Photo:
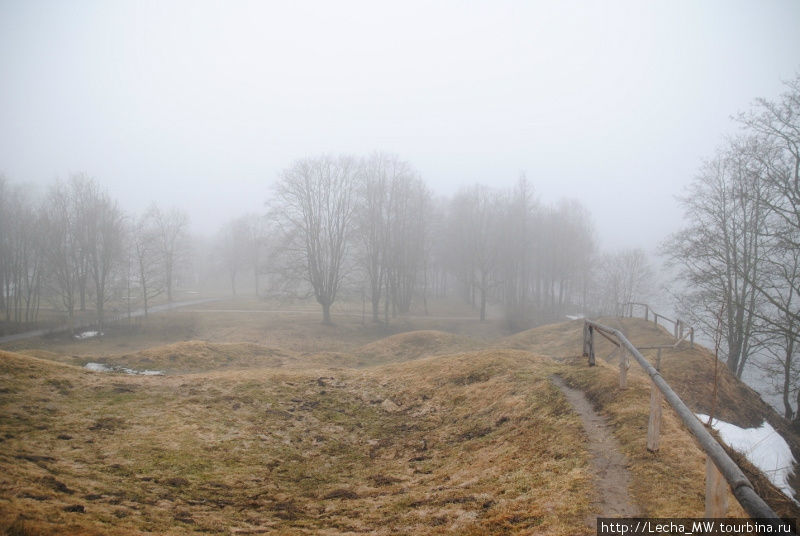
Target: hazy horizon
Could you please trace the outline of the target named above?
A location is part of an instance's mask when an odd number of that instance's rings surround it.
[[[0,172],[14,182],[42,185],[79,171],[95,178],[128,210],[138,214],[154,201],[187,210],[196,233],[211,235],[226,221],[245,212],[261,212],[277,174],[298,158],[326,153],[365,156],[374,151],[393,153],[410,162],[436,193],[447,195],[475,182],[510,188],[523,171],[545,203],[576,197],[591,211],[601,247],[653,247],[678,225],[681,213],[674,198],[737,125],[730,118],[760,97],[774,99],[783,91],[782,82],[800,71],[800,4],[791,1],[751,2],[475,3],[460,2],[375,5],[367,2],[291,4],[248,2],[0,2],[0,8]]]

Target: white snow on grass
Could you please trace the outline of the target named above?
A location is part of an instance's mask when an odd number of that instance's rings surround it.
[[[91,371],[100,372],[110,372],[114,370],[110,367],[101,363],[90,362],[84,365],[84,368]]]
[[[137,370],[124,367],[110,366],[102,363],[91,362],[84,364],[84,368],[91,371],[100,372],[121,372],[126,374],[137,375],[155,376],[156,375],[164,375],[164,371],[156,370]]]
[[[719,433],[720,437],[728,446],[741,453],[755,466],[768,477],[771,482],[796,503],[800,505],[794,496],[794,492],[789,483],[789,479],[793,472],[793,465],[795,461],[788,444],[784,439],[768,422],[764,421],[760,427],[745,429],[714,418],[712,425],[713,429]],[[708,422],[708,415],[695,414],[704,424]]]
[[[79,340],[97,337],[99,336],[103,336],[103,333],[98,331],[87,331],[77,334],[74,335],[74,338]]]

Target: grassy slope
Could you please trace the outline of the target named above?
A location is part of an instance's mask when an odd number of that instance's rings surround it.
[[[279,529],[287,533],[407,532],[412,533],[583,533],[593,498],[580,424],[547,378],[554,373],[585,390],[599,411],[608,417],[631,462],[632,494],[644,512],[653,515],[702,515],[704,459],[670,412],[666,410],[661,453],[653,455],[644,449],[649,387],[633,365],[630,389],[618,392],[615,363],[602,363],[614,348],[604,341],[597,344],[601,365],[589,370],[578,357],[582,322],[567,322],[524,332],[494,343],[499,349],[478,351],[482,342],[435,331],[400,334],[376,341],[382,328],[351,323],[323,329],[313,319],[278,321],[265,330],[261,316],[238,328],[243,316],[227,315],[197,318],[185,312],[175,316],[181,338],[198,334],[212,341],[241,337],[251,343],[187,342],[146,350],[147,335],[51,345],[47,351],[26,348],[27,353],[74,363],[97,359],[138,368],[163,368],[182,375],[146,378],[93,373],[28,356],[0,355],[0,525],[23,527],[29,532],[83,528],[87,533],[186,532],[251,532]],[[699,350],[663,354],[663,373],[695,410],[703,410],[708,397],[710,353]],[[718,416],[745,425],[755,422],[763,409],[759,398],[723,372]],[[608,319],[640,346],[670,340],[666,333],[640,321]],[[348,368],[410,359],[414,361],[357,369]],[[449,348],[463,354],[417,359],[425,355],[446,354]],[[64,507],[82,505],[86,513],[64,512]],[[281,350],[252,343],[273,341]],[[530,351],[562,358],[558,363]],[[172,342],[167,331],[156,341]]]
[[[281,371],[265,369],[160,377],[137,377],[99,374],[11,353],[0,356],[0,415],[4,435],[0,457],[0,524],[22,528],[30,534],[64,531],[104,534],[221,532],[282,530],[286,533],[444,533],[527,532],[559,534],[589,533],[583,522],[589,511],[591,488],[579,421],[548,381],[549,360],[521,351],[492,351],[430,359],[367,370]],[[83,506],[84,513],[63,510]]]
[[[645,445],[649,403],[650,381],[634,361],[629,370],[630,388],[625,393],[619,390],[618,354],[613,344],[598,336],[595,342],[598,367],[588,368],[584,358],[564,357],[570,366],[564,369],[565,378],[573,385],[585,391],[599,411],[609,416],[617,428],[616,433],[634,463],[634,470],[640,473],[640,489],[634,491],[642,504],[657,504],[666,500],[656,488],[648,487],[651,472],[662,464],[671,465],[676,456],[688,463],[705,462],[697,447],[690,448],[688,443],[679,447],[674,438],[675,431],[682,428],[665,402],[663,412],[667,428],[662,428],[662,449],[656,457],[647,453]],[[713,403],[714,355],[702,346],[691,347],[683,343],[679,349],[662,351],[661,374],[694,412],[709,414]],[[718,387],[715,415],[719,418],[745,428],[758,426],[766,419],[784,436],[795,454],[796,459],[800,459],[800,438],[784,419],[762,400],[756,392],[735,378],[721,363],[717,369]],[[517,348],[527,347],[544,354],[558,356],[577,356],[582,350],[582,321],[573,321],[533,329],[503,339],[498,345]],[[674,339],[663,329],[640,319],[606,318],[599,321],[622,331],[635,346],[651,346],[674,343]],[[783,495],[739,454],[729,451],[752,481],[756,489],[778,513],[787,517],[800,517],[800,509]],[[645,350],[641,353],[654,365],[656,360],[657,350]],[[690,478],[685,478],[687,489],[703,491],[696,485],[689,487]],[[684,470],[674,467],[675,474],[680,475]],[[732,497],[728,503],[739,507]]]

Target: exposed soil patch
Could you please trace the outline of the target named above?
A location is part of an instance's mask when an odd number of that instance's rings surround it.
[[[636,516],[641,513],[633,503],[628,493],[631,477],[627,468],[627,461],[618,442],[613,436],[604,418],[595,412],[591,404],[580,390],[569,387],[557,376],[551,376],[552,381],[563,393],[580,417],[588,439],[588,449],[591,455],[597,493],[596,506],[601,517]],[[595,526],[596,516],[586,520],[591,526]]]

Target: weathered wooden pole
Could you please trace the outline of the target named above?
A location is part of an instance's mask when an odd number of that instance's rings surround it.
[[[589,333],[588,355],[589,361],[589,366],[595,366],[595,362],[594,339],[594,329],[591,325],[588,327]]]
[[[647,449],[652,452],[659,451],[660,434],[660,430],[662,418],[662,394],[655,383],[651,383],[650,412],[648,424],[647,439]]]
[[[726,516],[728,508],[727,499],[727,492],[728,486],[723,476],[714,463],[710,456],[708,456],[706,466],[706,484],[705,507],[705,518],[722,518]]]
[[[648,321],[649,321],[649,307],[646,303],[645,305],[645,320]]]
[[[659,316],[654,310],[653,314],[654,316],[654,323],[657,327],[658,325],[658,316]]]
[[[627,353],[624,346],[620,344],[619,348],[620,354],[619,369],[620,367],[620,389],[627,389],[627,376],[628,364]]]
[[[693,347],[694,345],[694,328],[692,327],[690,327],[690,347],[694,348]]]
[[[589,347],[588,349],[589,341],[588,343],[589,335],[589,325],[585,320],[583,327],[583,344],[582,357],[588,357],[589,353]]]
[[[674,410],[683,423],[694,436],[702,449],[723,476],[731,491],[743,508],[753,518],[769,518],[768,522],[773,528],[773,534],[781,531],[777,528],[778,516],[755,491],[752,484],[737,465],[727,454],[723,448],[701,423],[693,412],[685,404],[648,360],[644,358],[639,350],[618,330],[589,321],[590,327],[596,326],[600,329],[615,336],[621,345],[625,347],[650,377],[660,390],[664,398]],[[708,481],[713,483],[714,478],[709,478]],[[722,503],[718,499],[717,504]]]

